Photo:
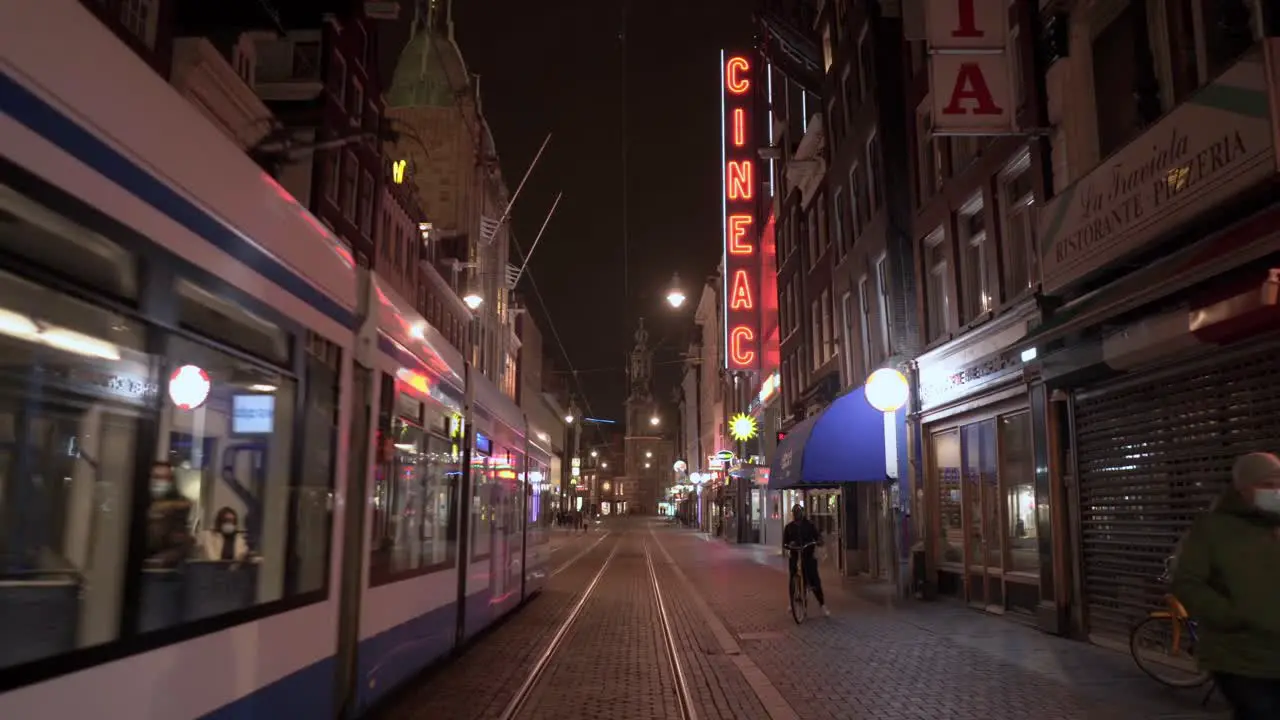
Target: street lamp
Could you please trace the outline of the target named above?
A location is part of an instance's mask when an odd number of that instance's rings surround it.
[[[483,302],[483,298],[477,291],[469,291],[463,298],[463,302],[473,311],[479,308]]]
[[[677,274],[673,274],[672,281],[666,296],[667,303],[673,308],[680,308],[684,303],[687,298],[683,290]]]
[[[594,458],[598,457],[598,451],[593,449],[590,453],[590,457]]]
[[[865,397],[869,405],[883,414],[885,440],[886,476],[892,484],[897,483],[898,497],[902,497],[897,456],[896,412],[907,404],[910,392],[909,382],[901,372],[892,368],[881,368],[870,375],[865,382]],[[901,506],[900,499],[892,502],[889,510],[891,527],[890,540],[891,552],[899,561],[890,568],[897,575],[893,579],[900,595],[905,596],[907,592],[906,582],[909,570],[909,559],[905,557],[905,547],[899,547],[901,535]]]
[[[658,426],[660,423],[660,418],[655,415],[650,418],[650,424],[653,426]]]
[[[565,414],[564,419],[567,424],[571,424],[575,422],[575,416],[572,414]]]

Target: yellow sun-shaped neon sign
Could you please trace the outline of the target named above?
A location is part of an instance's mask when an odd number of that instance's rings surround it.
[[[729,430],[732,438],[736,441],[742,442],[750,439],[756,436],[757,432],[757,423],[753,417],[740,413],[731,418]]]

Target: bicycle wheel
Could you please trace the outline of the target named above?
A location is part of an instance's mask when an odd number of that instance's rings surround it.
[[[1192,633],[1185,621],[1167,616],[1150,616],[1133,627],[1130,636],[1131,655],[1140,669],[1157,681],[1169,687],[1182,688],[1198,687],[1211,680],[1209,673],[1199,670],[1195,663]],[[1176,623],[1179,629],[1177,647],[1174,646],[1173,631]]]
[[[796,624],[800,624],[804,622],[807,613],[806,592],[802,578],[798,574],[792,577],[791,590],[791,613]]]

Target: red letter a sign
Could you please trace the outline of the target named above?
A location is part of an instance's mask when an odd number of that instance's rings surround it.
[[[996,104],[980,66],[975,62],[964,62],[959,65],[950,99],[943,112],[949,115],[963,115],[971,111],[975,115],[1000,115],[1004,111]],[[974,106],[971,110],[967,109],[962,103],[969,100]]]

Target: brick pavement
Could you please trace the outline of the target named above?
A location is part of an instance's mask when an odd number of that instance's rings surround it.
[[[967,718],[998,720],[1003,718],[1178,719],[1222,717],[1222,713],[1199,709],[1201,693],[1181,693],[1162,688],[1137,670],[1126,656],[1079,642],[1052,637],[1013,622],[943,603],[886,604],[869,602],[855,589],[826,578],[829,604],[836,616],[830,619],[816,617],[797,627],[788,616],[784,561],[770,552],[700,540],[694,533],[668,530],[655,533],[700,593],[738,639],[742,647],[802,718],[906,719]]]

